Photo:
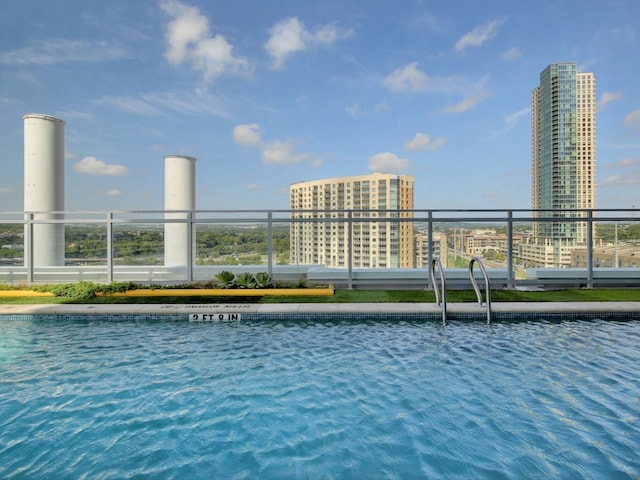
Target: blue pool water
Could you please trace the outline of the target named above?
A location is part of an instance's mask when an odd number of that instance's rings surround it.
[[[100,319],[86,321],[0,320],[0,478],[187,478],[314,479],[318,478],[575,479],[640,478],[640,321],[544,321],[494,324],[456,323],[443,327],[436,322],[335,321],[194,323],[165,321],[111,321]]]

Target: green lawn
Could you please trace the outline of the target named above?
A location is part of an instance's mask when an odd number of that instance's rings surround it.
[[[200,303],[363,303],[435,303],[435,295],[433,291],[421,290],[348,290],[338,289],[333,296],[269,296],[263,297],[201,296],[132,297],[106,297],[84,298],[62,297],[0,297],[0,304],[60,304],[71,303],[94,304],[133,304],[158,303],[177,304]],[[606,301],[640,301],[640,289],[568,289],[566,290],[540,291],[496,290],[491,292],[492,302],[583,302]],[[447,294],[447,303],[468,302],[476,302],[476,297],[473,291],[449,290]]]

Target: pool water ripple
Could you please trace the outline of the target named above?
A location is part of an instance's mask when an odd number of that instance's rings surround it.
[[[0,477],[27,478],[460,478],[514,479],[525,478],[638,478],[640,442],[640,387],[638,383],[640,322],[583,321],[502,323],[491,326],[457,322],[445,327],[427,322],[235,322],[200,324],[181,322],[111,322],[105,319],[92,321],[0,321]]]

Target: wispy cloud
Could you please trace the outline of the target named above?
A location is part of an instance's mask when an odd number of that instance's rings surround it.
[[[531,111],[529,107],[527,107],[507,115],[503,118],[505,123],[503,128],[491,134],[495,137],[506,133],[515,127],[519,122],[522,117],[528,115]]]
[[[106,96],[94,101],[95,104],[100,105],[106,105],[125,112],[145,116],[154,116],[163,114],[162,110],[159,109],[144,99],[124,96]]]
[[[444,107],[442,111],[446,113],[462,113],[468,111],[472,109],[477,105],[489,97],[489,92],[485,89],[478,89],[470,92],[459,102],[454,104],[450,104]]]
[[[635,110],[626,115],[623,120],[623,125],[629,129],[630,133],[634,135],[636,134],[640,134],[640,110]]]
[[[272,67],[275,69],[281,69],[289,57],[295,53],[306,50],[311,47],[319,45],[330,45],[342,39],[350,37],[353,33],[352,31],[339,28],[333,25],[325,25],[314,31],[308,30],[303,23],[297,17],[290,17],[279,22],[269,29],[270,36],[264,47],[269,55],[272,59]]]
[[[517,47],[513,47],[509,49],[502,53],[501,58],[502,60],[507,61],[512,61],[517,59],[521,57],[522,53]]]
[[[176,66],[186,62],[195,70],[201,73],[205,82],[211,81],[222,75],[250,75],[253,69],[247,60],[234,54],[234,48],[221,34],[212,35],[209,28],[209,20],[202,14],[198,8],[187,5],[176,0],[167,0],[160,3],[161,8],[171,19],[167,27],[166,37],[168,46],[165,57],[170,64]]]
[[[143,94],[137,97],[127,96],[108,96],[95,100],[95,104],[109,106],[128,113],[145,116],[155,116],[166,115],[170,113],[199,117],[206,116],[213,116],[227,119],[231,116],[220,98],[204,90],[200,89],[194,92],[188,91],[176,91],[154,92]]]
[[[640,176],[617,175],[613,175],[607,177],[598,183],[598,187],[618,186],[623,186],[636,185],[640,184]]]
[[[496,19],[476,27],[458,40],[454,47],[455,51],[460,52],[469,47],[478,47],[482,45],[487,41],[497,35],[497,29],[506,21],[503,19]]]
[[[389,173],[393,173],[397,174],[402,173],[407,169],[410,163],[409,159],[402,158],[395,154],[390,152],[384,152],[373,155],[369,158],[368,167],[372,172]]]
[[[111,189],[107,191],[106,190],[106,195],[112,197],[120,196],[122,195],[122,191],[118,189]]]
[[[603,168],[608,169],[616,169],[632,167],[636,166],[640,166],[640,158],[627,157],[617,162],[611,162],[603,164]]]
[[[446,144],[446,138],[442,137],[437,138],[433,139],[427,134],[418,132],[411,140],[404,142],[404,149],[414,151],[431,151],[436,150],[442,147]]]
[[[0,54],[0,64],[20,67],[33,65],[38,66],[47,66],[75,62],[93,63],[118,60],[132,57],[132,53],[120,46],[110,42],[94,40],[56,39],[41,42],[37,45],[33,45]]]
[[[623,95],[621,92],[603,92],[600,98],[597,103],[597,112],[601,111],[605,106],[614,101],[621,99]]]
[[[261,189],[261,185],[257,183],[251,183],[246,186],[246,189],[254,191],[259,190]]]
[[[77,172],[91,175],[114,176],[124,176],[128,174],[128,169],[125,165],[109,164],[92,156],[87,156],[74,165],[73,169]]]

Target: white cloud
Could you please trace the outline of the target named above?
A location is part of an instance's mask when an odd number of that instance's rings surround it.
[[[249,190],[253,190],[253,191],[262,189],[261,188],[261,185],[257,183],[251,183],[253,184],[249,184],[245,187]]]
[[[522,56],[522,52],[516,47],[512,47],[504,52],[501,56],[501,59],[505,61],[512,61],[517,59],[521,57]]]
[[[251,124],[243,124],[235,126],[233,130],[233,139],[236,143],[247,146],[254,147],[260,146],[262,143],[259,124],[253,123]]]
[[[73,152],[66,150],[65,149],[64,156],[65,160],[73,160],[77,157],[76,156]]]
[[[274,69],[281,69],[288,58],[294,53],[303,51],[310,47],[320,44],[330,45],[341,39],[346,38],[352,35],[352,31],[340,29],[332,25],[324,25],[314,32],[308,30],[302,22],[297,17],[291,17],[279,22],[269,29],[269,38],[264,46],[267,52],[272,59],[272,65]]]
[[[460,94],[466,92],[471,88],[473,88],[473,84],[463,76],[455,75],[444,77],[433,77],[429,76],[418,68],[418,62],[412,62],[391,72],[388,76],[384,78],[382,83],[392,91],[407,91],[413,93],[421,92],[425,91],[438,92],[449,94]],[[481,82],[486,82],[486,79],[481,79]]]
[[[252,69],[247,60],[234,55],[232,45],[222,36],[218,34],[212,36],[209,29],[209,21],[198,8],[187,5],[175,0],[165,0],[160,5],[165,13],[172,18],[168,25],[166,37],[168,46],[165,56],[169,63],[176,66],[186,62],[190,63],[192,68],[202,73],[204,81],[210,81],[222,75],[249,75]]]
[[[263,163],[269,165],[288,165],[301,162],[308,158],[309,154],[294,154],[292,141],[282,141],[276,140],[265,145],[264,146],[262,151]]]
[[[201,41],[209,37],[209,28],[207,18],[203,16],[197,8],[188,6],[176,1],[165,1],[160,4],[161,8],[172,18],[168,26],[168,29],[166,34],[168,46],[165,56],[170,63],[174,65],[178,65],[185,61],[189,54],[189,48],[196,46]]]
[[[265,49],[272,58],[274,69],[282,68],[288,56],[296,52],[302,51],[306,49],[306,45],[303,38],[305,29],[302,23],[296,18],[289,18],[278,23],[269,30],[270,35],[269,39],[265,45]]]
[[[92,63],[130,58],[131,54],[124,49],[111,42],[87,40],[54,39],[41,42],[37,45],[25,47],[20,49],[0,54],[0,64],[12,66],[22,66],[35,65],[40,66],[78,62]]]
[[[614,175],[606,178],[599,183],[598,187],[617,186],[622,186],[635,185],[640,184],[640,178],[626,175]]]
[[[86,156],[73,166],[74,171],[91,175],[118,176],[124,176],[128,174],[128,167],[121,165],[110,165],[92,156]]]
[[[462,101],[455,104],[445,106],[443,109],[443,112],[448,113],[462,113],[470,110],[487,98],[489,95],[488,91],[481,89],[470,92]]]
[[[121,191],[117,189],[111,189],[106,192],[106,195],[109,196],[113,197],[122,195],[122,191]]]
[[[303,162],[312,156],[307,153],[295,153],[293,141],[289,140],[286,141],[276,140],[266,143],[263,142],[259,125],[256,122],[251,124],[241,124],[234,127],[233,132],[233,139],[236,143],[250,147],[261,147],[262,158],[264,165],[288,165]],[[322,165],[323,160],[319,159],[315,159],[310,162],[310,167],[317,167]]]
[[[612,102],[622,98],[622,93],[618,92],[603,92],[600,99],[597,103],[597,111],[601,111],[606,105]]]
[[[480,46],[490,39],[496,36],[498,27],[504,23],[504,19],[497,19],[488,22],[475,28],[466,34],[457,41],[454,47],[455,51],[462,51],[468,47],[476,47]]]
[[[317,168],[321,167],[324,163],[324,160],[320,158],[314,158],[309,164],[310,167],[313,168]]]
[[[6,194],[13,193],[17,190],[14,187],[6,186],[2,187],[0,187],[0,194]]]
[[[412,63],[396,69],[383,80],[383,84],[388,87],[393,91],[405,91],[416,92],[426,90],[428,86],[429,80],[426,74],[418,69],[417,62],[412,62]]]
[[[446,144],[446,138],[442,137],[434,139],[431,139],[428,134],[417,132],[412,140],[404,142],[404,150],[428,151],[432,151],[440,148]]]
[[[387,173],[394,173],[398,174],[404,172],[410,163],[408,159],[398,157],[397,155],[389,152],[384,152],[373,155],[369,159],[368,168],[374,172]]]

